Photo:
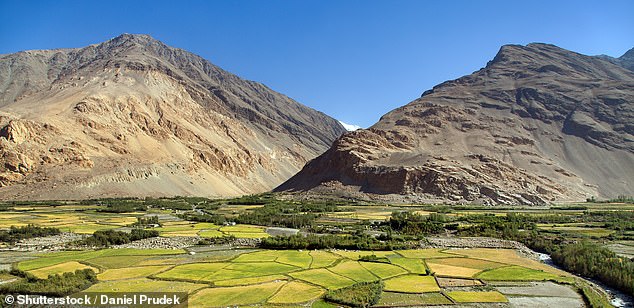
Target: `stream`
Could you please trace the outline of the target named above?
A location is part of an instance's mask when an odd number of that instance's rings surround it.
[[[621,308],[630,308],[634,307],[634,298],[629,295],[617,290],[615,290],[596,280],[584,277],[581,277],[597,285],[607,293],[610,297],[610,302],[613,306]],[[561,270],[565,270],[555,264],[554,263],[551,258],[550,255],[542,253],[538,253],[540,260],[546,264]]]

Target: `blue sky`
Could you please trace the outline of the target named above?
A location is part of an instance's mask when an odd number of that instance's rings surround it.
[[[0,54],[16,52],[22,50],[79,47],[100,42],[123,33],[146,33],[170,45],[191,51],[244,78],[260,82],[305,104],[346,122],[367,127],[377,121],[381,115],[418,97],[424,91],[441,82],[468,74],[484,66],[503,44],[551,43],[583,54],[619,56],[634,46],[634,1],[414,1],[396,0],[390,1],[354,0],[312,1],[297,0],[219,1],[20,1],[0,0]]]

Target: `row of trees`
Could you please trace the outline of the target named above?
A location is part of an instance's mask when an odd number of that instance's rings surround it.
[[[60,229],[49,227],[41,227],[30,224],[29,225],[20,227],[12,226],[6,231],[0,229],[0,242],[10,243],[14,243],[20,240],[25,239],[54,235],[60,234]]]
[[[117,245],[126,244],[138,240],[153,237],[157,237],[159,234],[159,232],[155,230],[150,230],[140,229],[134,228],[136,229],[132,229],[130,233],[120,231],[110,230],[99,230],[94,232],[93,235],[78,242],[79,245],[84,245],[92,247],[107,247],[113,245]]]
[[[75,272],[68,272],[61,275],[57,274],[53,275],[49,275],[47,279],[40,279],[29,273],[15,269],[8,273],[23,279],[8,283],[0,284],[0,295],[17,294],[34,294],[61,297],[76,293],[89,287],[98,281],[95,272],[91,269],[76,270]]]

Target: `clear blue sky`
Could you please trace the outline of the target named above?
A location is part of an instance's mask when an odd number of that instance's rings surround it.
[[[100,42],[123,33],[146,33],[170,45],[191,51],[244,78],[260,82],[305,104],[346,122],[366,127],[376,122],[381,115],[418,97],[422,92],[443,81],[468,74],[484,66],[503,44],[551,43],[580,53],[619,56],[634,46],[634,1],[508,1],[410,1],[398,0],[372,1],[332,0],[309,1],[299,0],[274,1],[268,0],[246,1],[235,0],[217,1],[43,1],[0,0],[0,53],[10,53],[22,50],[79,47]]]

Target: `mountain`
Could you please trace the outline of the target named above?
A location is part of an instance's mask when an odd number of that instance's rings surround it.
[[[350,132],[337,139],[329,150],[309,163],[296,175],[275,190],[329,194],[406,201],[428,200],[490,204],[543,204],[555,201],[584,200],[588,197],[614,197],[620,194],[634,195],[634,73],[599,57],[586,56],[546,44],[530,44],[526,46],[512,45],[503,46],[493,60],[473,74],[440,84],[423,93],[422,97],[388,113],[369,129]]]
[[[170,47],[146,35],[124,34],[103,43],[77,49],[33,50],[0,56],[0,196],[5,199],[82,198],[128,196],[202,195],[209,196],[227,196],[268,191],[293,175],[308,161],[324,151],[345,130],[339,122],[266,87],[260,83],[244,80],[187,51]]]
[[[634,71],[634,48],[633,48],[629,50],[619,58],[615,58],[608,56],[605,55],[597,56],[603,59],[611,62],[627,69],[631,71]]]

